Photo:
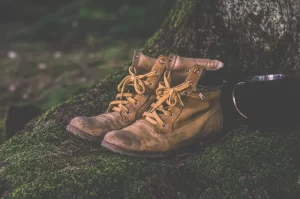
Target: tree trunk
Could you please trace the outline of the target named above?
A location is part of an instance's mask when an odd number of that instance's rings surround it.
[[[227,65],[228,71],[228,81],[247,76],[260,74],[283,73],[289,76],[296,77],[300,77],[299,54],[299,33],[300,5],[299,0],[203,0],[197,1],[193,0],[178,0],[174,7],[160,29],[147,41],[144,52],[156,56],[162,53],[174,53],[182,56],[195,57],[201,57],[221,60]]]

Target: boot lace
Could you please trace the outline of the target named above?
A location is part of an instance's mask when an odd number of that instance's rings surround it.
[[[169,116],[173,116],[173,114],[169,109],[169,108],[174,106],[179,105],[183,106],[184,104],[182,99],[183,91],[188,88],[192,85],[191,82],[188,81],[184,83],[179,86],[172,88],[171,87],[169,82],[170,78],[170,72],[167,76],[165,72],[164,77],[164,84],[160,83],[158,88],[156,91],[157,98],[157,102],[156,103],[151,105],[152,108],[147,112],[144,113],[145,119],[151,123],[156,125],[158,123],[163,127],[167,126],[166,125],[164,121],[161,118],[159,114],[162,113],[165,115]]]
[[[146,86],[151,86],[152,83],[148,81],[145,80],[149,77],[150,77],[158,75],[157,71],[155,70],[143,75],[136,75],[136,74],[132,65],[131,67],[129,67],[129,75],[122,80],[118,86],[118,91],[121,92],[117,94],[116,99],[116,100],[111,102],[109,105],[108,110],[107,112],[111,110],[119,112],[124,111],[125,113],[129,113],[129,109],[125,106],[130,103],[135,104],[137,104],[138,103],[136,99],[134,99],[135,94],[142,95],[144,94],[146,90]],[[129,87],[127,86],[132,86],[134,89],[134,91],[130,91],[129,88],[125,93],[125,89]]]

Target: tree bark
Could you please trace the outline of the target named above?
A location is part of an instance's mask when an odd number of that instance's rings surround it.
[[[208,58],[221,60],[226,64],[228,71],[227,81],[232,81],[252,75],[276,73],[283,73],[292,77],[300,77],[299,54],[299,25],[300,5],[299,0],[196,0],[178,0],[161,27],[147,42],[143,52],[155,56],[161,54],[174,53],[183,56]]]

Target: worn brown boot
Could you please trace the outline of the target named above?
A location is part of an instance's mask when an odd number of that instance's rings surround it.
[[[70,124],[66,127],[68,131],[82,138],[93,141],[101,140],[108,131],[121,129],[133,123],[137,119],[141,118],[143,113],[150,108],[150,106],[156,99],[155,91],[162,76],[166,68],[167,57],[160,56],[157,60],[146,56],[139,52],[135,52],[132,65],[129,69],[129,75],[122,80],[118,86],[118,90],[120,93],[116,95],[116,100],[111,102],[105,113],[94,117],[77,117],[71,120]]]
[[[222,127],[223,123],[223,118],[220,103],[220,95],[222,83],[218,83],[220,78],[215,78],[215,82],[205,81],[207,85],[203,86],[201,84],[208,76],[215,77],[214,73],[216,73],[223,68],[223,63],[213,60],[203,60],[201,65],[196,65],[191,68],[178,72],[182,76],[186,76],[184,82],[172,88],[169,81],[175,83],[178,79],[178,74],[172,73],[172,79],[166,71],[164,78],[164,83],[160,83],[159,87],[156,92],[157,96],[157,102],[151,105],[152,108],[147,112],[144,113],[144,118],[137,121],[131,125],[123,129],[110,132],[105,136],[101,145],[110,150],[123,154],[139,157],[146,157],[153,158],[169,156],[178,149],[196,143],[205,142],[216,135]],[[180,65],[175,64],[172,69],[177,70]]]

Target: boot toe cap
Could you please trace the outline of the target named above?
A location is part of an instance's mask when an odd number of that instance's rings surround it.
[[[109,143],[107,144],[111,145],[127,150],[135,151],[140,149],[141,143],[141,139],[136,135],[135,134],[128,131],[122,130],[115,130],[117,131],[112,131],[107,134],[106,135],[104,138],[104,142]]]
[[[69,124],[70,125],[73,127],[74,127],[82,131],[86,130],[85,129],[85,119],[86,121],[85,117],[76,117],[72,119]]]
[[[93,118],[81,117],[75,117],[70,121],[69,126],[71,126],[71,128],[67,127],[67,130],[72,133],[74,134],[74,131],[76,131],[75,134],[79,134],[78,133],[79,130],[81,135],[85,134],[89,136],[100,137],[102,137],[110,130],[105,123],[104,123],[100,121],[94,121],[94,119]]]

